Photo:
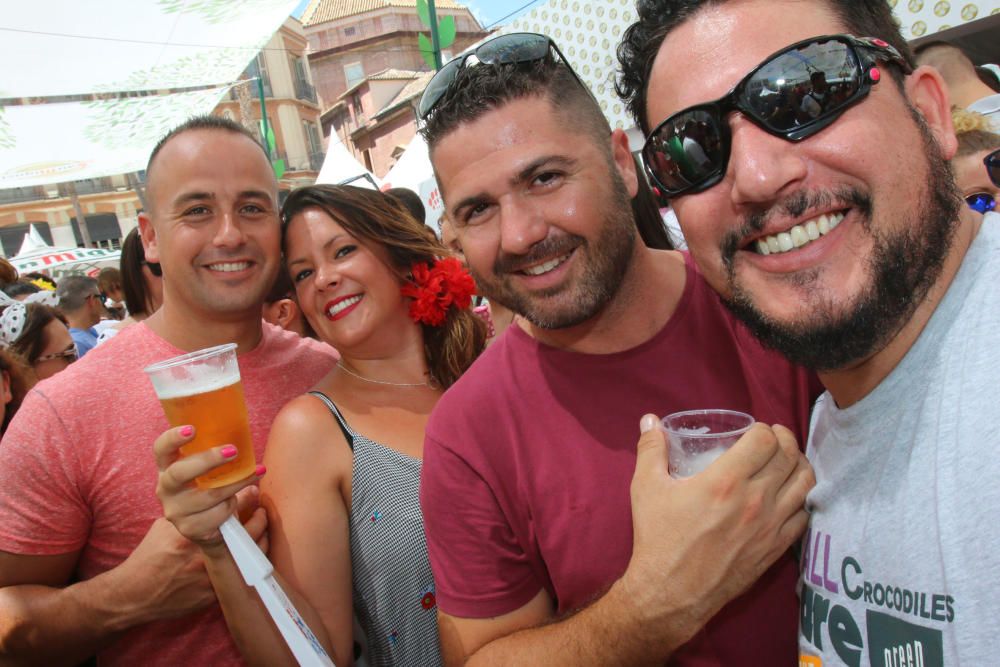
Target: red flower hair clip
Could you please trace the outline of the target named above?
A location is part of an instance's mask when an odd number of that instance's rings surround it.
[[[430,267],[426,262],[414,263],[411,268],[412,281],[402,287],[402,295],[413,298],[409,313],[413,321],[431,326],[439,326],[445,322],[449,308],[454,307],[461,309],[469,307],[476,288],[474,280],[458,259],[453,257],[436,260]]]

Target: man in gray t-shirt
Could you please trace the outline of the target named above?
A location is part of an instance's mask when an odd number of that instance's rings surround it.
[[[812,523],[802,545],[800,588],[800,666],[995,664],[1000,606],[1000,453],[1000,288],[1000,215],[980,216],[963,205],[947,162],[957,149],[945,84],[936,69],[915,66],[887,3],[847,0],[638,1],[639,21],[627,31],[619,51],[623,68],[618,87],[648,138],[643,154],[655,184],[671,200],[691,252],[711,284],[757,336],[793,360],[817,370],[828,391],[815,407],[808,452],[818,480],[807,501]],[[815,88],[819,71],[830,87],[828,103],[816,115],[800,113],[796,102]],[[705,165],[691,165],[671,147],[692,138],[712,159]]]

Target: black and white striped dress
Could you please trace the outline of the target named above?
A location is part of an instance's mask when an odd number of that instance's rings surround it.
[[[309,392],[324,402],[336,419],[353,451],[352,492],[350,526],[354,611],[366,636],[369,653],[363,657],[370,667],[410,666],[431,667],[441,664],[436,617],[437,612],[434,583],[428,557],[422,516],[418,496],[421,460],[403,454],[371,440],[351,429],[335,404],[321,392]]]

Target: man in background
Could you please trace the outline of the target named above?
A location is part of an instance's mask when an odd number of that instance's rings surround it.
[[[67,318],[70,334],[76,346],[79,358],[83,358],[97,343],[97,332],[94,328],[106,313],[101,297],[98,283],[95,279],[82,275],[71,275],[61,280],[56,292],[60,300],[59,307]]]

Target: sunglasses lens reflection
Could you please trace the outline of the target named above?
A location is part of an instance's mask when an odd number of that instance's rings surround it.
[[[807,45],[778,56],[760,68],[746,84],[743,97],[745,104],[758,120],[774,130],[781,132],[789,131],[811,122],[840,107],[842,103],[855,95],[859,87],[857,60],[852,49],[842,42],[828,41]]]
[[[985,193],[977,193],[966,197],[966,202],[970,208],[980,213],[986,213],[995,209],[996,207],[996,201],[994,197]]]

